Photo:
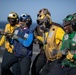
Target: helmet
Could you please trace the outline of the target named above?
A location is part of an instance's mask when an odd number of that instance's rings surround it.
[[[37,15],[37,23],[38,25],[42,25],[44,22],[44,25],[47,27],[45,28],[50,28],[48,27],[52,24],[51,15],[49,11],[47,11],[49,10],[44,8],[40,10]]]
[[[10,12],[7,18],[7,19],[12,26],[16,25],[17,23],[18,25],[19,19],[18,14],[14,12]]]
[[[76,20],[76,13],[74,13],[73,16],[74,16],[74,20]]]
[[[12,18],[12,19],[16,19],[18,21],[19,18],[17,13],[13,12],[10,12],[7,18],[8,18],[8,20]]]
[[[32,24],[32,20],[30,15],[26,14],[22,14],[19,19],[19,21],[24,22],[25,22],[28,27]]]
[[[73,16],[72,27],[75,32],[76,30],[76,13],[74,13]]]
[[[38,13],[37,16],[40,14],[45,14],[46,15],[47,14],[51,16],[51,14],[47,8],[45,8],[41,9]]]
[[[71,24],[73,20],[73,16],[74,15],[70,14],[66,16],[67,17],[63,19],[63,24],[64,26],[71,25]]]

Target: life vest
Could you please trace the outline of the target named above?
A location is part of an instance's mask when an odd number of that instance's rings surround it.
[[[10,44],[11,39],[8,38],[4,35],[3,35],[1,40],[0,41],[0,45],[2,45],[5,41],[5,47],[8,51],[8,52],[12,53],[13,47],[14,46]],[[19,28],[19,24],[18,24],[14,26],[9,25],[11,24],[6,24],[5,31],[6,32],[11,34],[15,31],[13,30],[18,26]]]
[[[18,57],[26,56],[30,56],[31,57],[32,56],[32,52],[33,40],[32,41],[30,45],[28,47],[23,44],[25,43],[21,40],[23,42],[21,42],[17,40],[13,40],[14,42],[13,41],[15,55]],[[27,42],[28,40],[27,39],[30,37],[27,37],[31,34],[33,34],[33,31],[27,28],[28,29],[21,30],[21,28],[17,28],[14,32],[14,34],[15,34],[19,37],[25,40],[24,41],[26,40]],[[31,40],[29,38],[29,40],[29,41]],[[28,42],[28,43],[29,43],[29,42]]]
[[[63,43],[65,48],[66,47],[69,49],[67,55],[66,54],[66,59],[67,59],[72,62],[76,61],[73,59],[74,54],[76,54],[76,32],[71,33],[73,34],[65,34],[64,39],[64,43]],[[67,45],[64,44],[65,42],[66,44]],[[76,63],[75,62],[75,64],[76,64]]]
[[[39,26],[38,25],[34,31],[35,39],[34,40],[36,44],[36,41],[39,45],[39,47],[40,51],[44,51],[44,35],[43,37],[44,33],[44,31],[43,33]],[[46,31],[45,33],[47,33]]]
[[[41,44],[39,43],[39,45],[41,45],[42,47],[41,50],[45,50],[45,46],[46,46],[46,40],[48,35],[48,31],[44,32],[42,36],[36,36],[36,39],[38,39],[41,42]],[[42,45],[41,44],[42,44]]]
[[[65,33],[63,29],[58,26],[52,25],[52,26],[49,31],[49,34],[48,34],[46,42],[47,42],[46,45],[45,53],[46,53],[47,60],[53,61],[60,58],[62,55],[63,54],[59,54],[55,56],[52,56],[51,54],[53,49],[59,50],[62,42],[62,38],[64,34]]]

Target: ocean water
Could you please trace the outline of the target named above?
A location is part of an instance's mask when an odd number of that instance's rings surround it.
[[[6,24],[9,22],[1,21],[0,24],[0,29],[4,29]],[[31,27],[29,28],[33,30],[36,28],[37,24],[36,23],[32,23]],[[63,26],[60,22],[59,24],[62,26]]]
[[[0,29],[4,29],[6,24],[9,22],[1,21],[0,24]],[[29,28],[33,30],[34,30],[37,25],[36,23],[32,23],[31,27]]]
[[[4,29],[6,24],[9,22],[1,21],[0,24],[0,29]]]

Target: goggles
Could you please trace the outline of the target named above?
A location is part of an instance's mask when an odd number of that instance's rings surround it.
[[[23,22],[27,22],[26,21],[28,17],[29,16],[24,16],[26,17],[21,17],[20,16],[19,21]]]

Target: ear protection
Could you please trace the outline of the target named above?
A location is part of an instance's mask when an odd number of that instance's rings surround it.
[[[75,32],[76,30],[76,22],[72,22],[72,27]]]
[[[52,24],[52,19],[51,18],[47,13],[45,19],[45,24],[47,25]]]
[[[76,31],[76,13],[73,14],[72,26],[73,30]]]

